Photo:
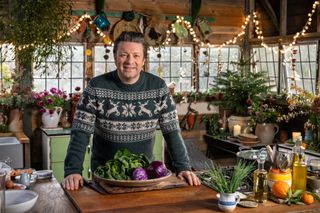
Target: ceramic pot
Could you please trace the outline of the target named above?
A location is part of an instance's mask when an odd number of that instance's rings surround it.
[[[259,139],[261,143],[266,144],[272,144],[275,136],[278,132],[279,130],[279,126],[275,124],[271,123],[264,123],[262,124],[257,124],[255,130],[255,135],[258,136]]]
[[[46,112],[42,114],[42,124],[44,128],[54,128],[58,127],[58,126],[62,112],[62,108],[60,107],[55,107],[55,109],[53,113],[51,115],[47,109]]]
[[[239,194],[235,193],[220,193],[218,194],[217,195],[218,201],[218,205],[219,209],[225,212],[233,212],[237,205],[240,200],[240,198]]]
[[[232,115],[227,119],[228,123],[229,132],[233,135],[233,129],[235,125],[240,125],[241,127],[241,132],[239,133],[243,133],[248,126],[249,120],[250,120],[250,116],[236,116]]]

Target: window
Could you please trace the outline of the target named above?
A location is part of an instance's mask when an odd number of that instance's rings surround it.
[[[276,91],[277,87],[278,79],[278,69],[279,71],[278,65],[279,57],[278,46],[274,46],[274,47],[267,48],[261,47],[255,47],[252,49],[253,55],[253,60],[255,64],[255,66],[251,66],[252,68],[254,67],[255,71],[260,72],[258,71],[263,71],[267,72],[267,75],[269,79],[269,85],[275,87],[271,87],[273,91]]]
[[[318,48],[316,43],[311,43],[307,44],[301,44],[295,45],[292,51],[285,51],[285,75],[287,82],[288,88],[291,85],[295,85],[306,90],[315,94],[316,90],[316,83],[317,61],[317,48]]]
[[[13,46],[2,44],[4,45],[0,45],[0,78],[1,82],[0,87],[1,91],[5,91],[10,92],[11,87],[12,83],[12,76],[15,72],[15,56],[13,50]]]
[[[176,92],[185,91],[190,91],[192,83],[192,75],[193,59],[192,54],[193,54],[191,46],[186,46],[184,47],[166,47],[158,49],[150,49],[149,54],[149,67],[148,71],[163,78],[168,85],[170,83],[174,81],[176,85],[175,90]]]
[[[96,76],[112,71],[116,69],[113,53],[113,47],[111,46],[103,47],[105,46],[95,46],[94,49],[94,76]]]
[[[84,85],[85,72],[84,65],[85,67],[84,58],[84,45],[72,45],[70,46],[64,46],[64,48],[67,48],[63,58],[59,61],[53,57],[49,57],[42,66],[38,69],[33,69],[34,85],[34,91],[40,91],[49,90],[53,87],[57,88],[68,93],[74,92],[75,87],[79,86],[83,91]],[[61,67],[62,64],[66,64],[65,65]]]
[[[233,65],[232,62],[237,62],[240,56],[239,47],[237,46],[228,46],[230,47],[218,48],[213,47],[209,48],[200,48],[199,57],[199,90],[204,91],[210,88],[210,83],[212,83],[213,79],[218,75],[219,65],[222,67],[220,71],[231,70],[235,70],[237,65]]]

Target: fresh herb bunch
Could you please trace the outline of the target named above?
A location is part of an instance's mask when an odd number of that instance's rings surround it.
[[[212,164],[209,168],[208,174],[210,179],[209,183],[208,181],[209,186],[218,192],[223,193],[233,193],[238,189],[241,184],[249,175],[254,169],[254,163],[249,164],[241,160],[235,165],[235,166],[233,171],[229,177],[224,170],[217,164]]]
[[[148,166],[150,162],[148,158],[143,154],[138,155],[130,152],[127,148],[122,150],[118,150],[115,155],[113,159],[109,160],[102,167],[102,165],[97,168],[95,172],[95,174],[99,176],[99,177],[116,180],[131,180],[132,173],[134,169],[140,167],[144,168]]]

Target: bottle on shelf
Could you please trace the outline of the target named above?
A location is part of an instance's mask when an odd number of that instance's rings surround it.
[[[305,191],[306,190],[307,180],[307,166],[305,162],[305,149],[302,145],[302,141],[300,137],[293,149],[293,160],[292,179],[292,188],[294,191],[297,190],[301,190]]]
[[[254,195],[254,199],[258,202],[262,203],[267,201],[268,189],[268,172],[264,169],[264,165],[266,158],[267,154],[265,150],[261,150],[263,151],[260,151],[257,161],[258,163],[258,167],[254,172],[254,183],[253,187]]]

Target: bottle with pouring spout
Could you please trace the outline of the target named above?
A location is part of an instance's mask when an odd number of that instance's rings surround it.
[[[254,194],[254,199],[258,202],[262,203],[267,201],[268,187],[268,181],[267,176],[268,178],[268,172],[264,169],[264,165],[267,155],[266,151],[261,149],[259,155],[257,159],[258,165],[258,169],[254,171],[254,184],[253,188]]]
[[[293,152],[293,163],[292,182],[292,189],[295,190],[301,190],[305,191],[306,190],[307,178],[307,166],[305,162],[305,148],[301,145],[299,146],[295,146]],[[300,137],[297,141],[298,143],[298,141],[302,142],[301,138]]]

